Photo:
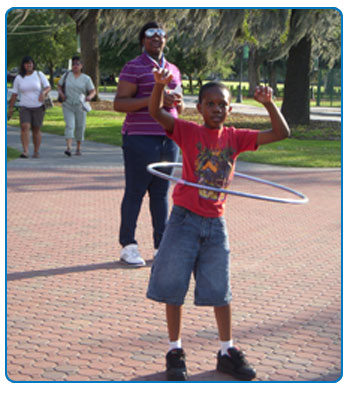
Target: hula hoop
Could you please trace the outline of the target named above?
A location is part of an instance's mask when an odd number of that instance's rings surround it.
[[[219,193],[225,193],[231,195],[256,199],[274,202],[293,204],[304,204],[308,202],[308,197],[303,194],[288,187],[266,180],[237,172],[235,172],[235,176],[243,178],[252,181],[268,185],[288,192],[299,197],[301,199],[294,199],[273,197],[264,195],[255,194],[223,189],[191,182],[185,180],[159,171],[155,168],[182,168],[182,163],[162,162],[149,164],[147,167],[147,171],[154,175],[166,180],[172,181],[176,183]]]

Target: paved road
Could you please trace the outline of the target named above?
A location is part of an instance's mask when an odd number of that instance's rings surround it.
[[[152,261],[151,220],[146,196],[140,215],[137,236],[142,254],[147,261],[146,268],[132,269],[120,264],[117,237],[120,220],[119,209],[123,193],[124,179],[120,148],[85,142],[82,157],[64,157],[64,138],[44,134],[40,159],[16,159],[7,165],[7,374],[12,381],[163,381],[167,337],[164,319],[164,306],[146,299],[145,294]],[[257,370],[257,381],[336,381],[341,374],[341,170],[301,170],[241,164],[237,168],[286,185],[305,193],[310,199],[309,205],[291,206],[232,197],[228,198],[226,214],[232,252],[233,331],[235,339]],[[215,371],[215,357],[219,346],[212,308],[193,306],[193,281],[185,305],[183,333],[182,337],[191,381],[234,381],[229,377]],[[270,193],[275,191],[253,183],[236,180],[235,187],[249,192]],[[8,128],[7,145],[19,148],[19,131],[15,128]]]
[[[310,107],[310,119],[313,120],[332,121],[341,122],[341,109],[332,107]],[[243,103],[239,104],[233,103],[232,105],[233,109],[233,113],[242,113],[247,114],[267,116],[266,110],[262,107],[260,107],[249,105]],[[191,108],[195,108],[197,101],[197,96],[190,96],[186,95],[184,99],[186,107]],[[115,94],[113,93],[102,92],[100,95],[101,99],[108,101],[113,101]],[[57,92],[52,90],[51,94],[53,98],[57,98]]]
[[[40,153],[42,159],[31,159],[27,160],[23,159],[19,159],[12,161],[8,164],[8,168],[30,168],[34,169],[47,168],[66,168],[87,167],[112,168],[123,165],[122,158],[122,152],[121,148],[109,145],[91,142],[83,142],[82,148],[84,154],[81,156],[76,156],[68,157],[63,154],[66,147],[64,137],[50,134],[43,134],[43,144]],[[7,133],[7,145],[22,151],[22,148],[19,136],[19,128],[9,126]]]
[[[324,107],[310,107],[310,120],[334,121],[341,122],[341,108]],[[241,113],[246,114],[266,116],[268,115],[266,111],[263,107],[259,107],[242,103],[238,104],[236,103],[232,103],[232,113]],[[193,96],[185,96],[184,100],[187,107],[195,107],[197,101],[197,97]],[[112,100],[112,97],[107,98]]]

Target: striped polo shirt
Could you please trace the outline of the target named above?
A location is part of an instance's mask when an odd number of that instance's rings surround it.
[[[133,97],[140,98],[150,96],[154,85],[155,84],[152,69],[156,66],[156,62],[152,61],[145,52],[143,54],[128,62],[123,68],[118,79],[123,80],[138,85],[137,94]],[[165,130],[149,115],[148,108],[146,107],[137,111],[127,113],[122,129],[122,134],[135,135],[166,135]],[[164,60],[164,67],[170,70],[173,75],[173,79],[169,85],[169,89],[175,89],[176,86],[181,85],[181,76],[180,72],[176,66]],[[168,111],[176,118],[179,116],[176,108],[172,108]]]

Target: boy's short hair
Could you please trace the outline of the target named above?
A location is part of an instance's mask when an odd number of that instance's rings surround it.
[[[232,98],[230,90],[226,85],[221,82],[217,81],[213,81],[207,83],[202,86],[199,92],[198,101],[200,103],[201,103],[204,95],[208,90],[215,87],[223,90],[227,90],[229,92],[230,100]]]

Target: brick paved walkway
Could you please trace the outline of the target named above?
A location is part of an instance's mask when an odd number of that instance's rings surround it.
[[[76,156],[69,166],[62,153],[58,158],[63,164],[45,167],[45,147],[40,161],[28,160],[25,165],[17,160],[7,167],[7,377],[14,381],[164,381],[164,355],[167,348],[167,337],[164,319],[164,306],[146,299],[145,295],[153,254],[147,198],[144,202],[136,235],[148,267],[132,270],[118,262],[120,248],[117,242],[119,211],[123,190],[123,168],[117,164],[112,167],[79,166]],[[257,381],[335,381],[341,376],[341,174],[340,170],[324,171],[271,170],[261,167],[258,176],[290,186],[308,195],[310,203],[304,206],[282,205],[234,197],[228,199],[226,215],[231,240],[234,337],[257,369]],[[182,340],[187,353],[190,381],[233,381],[229,377],[215,371],[218,341],[212,308],[193,306],[192,285],[186,303]],[[237,188],[243,187],[248,192],[273,192],[254,183],[237,181]]]

